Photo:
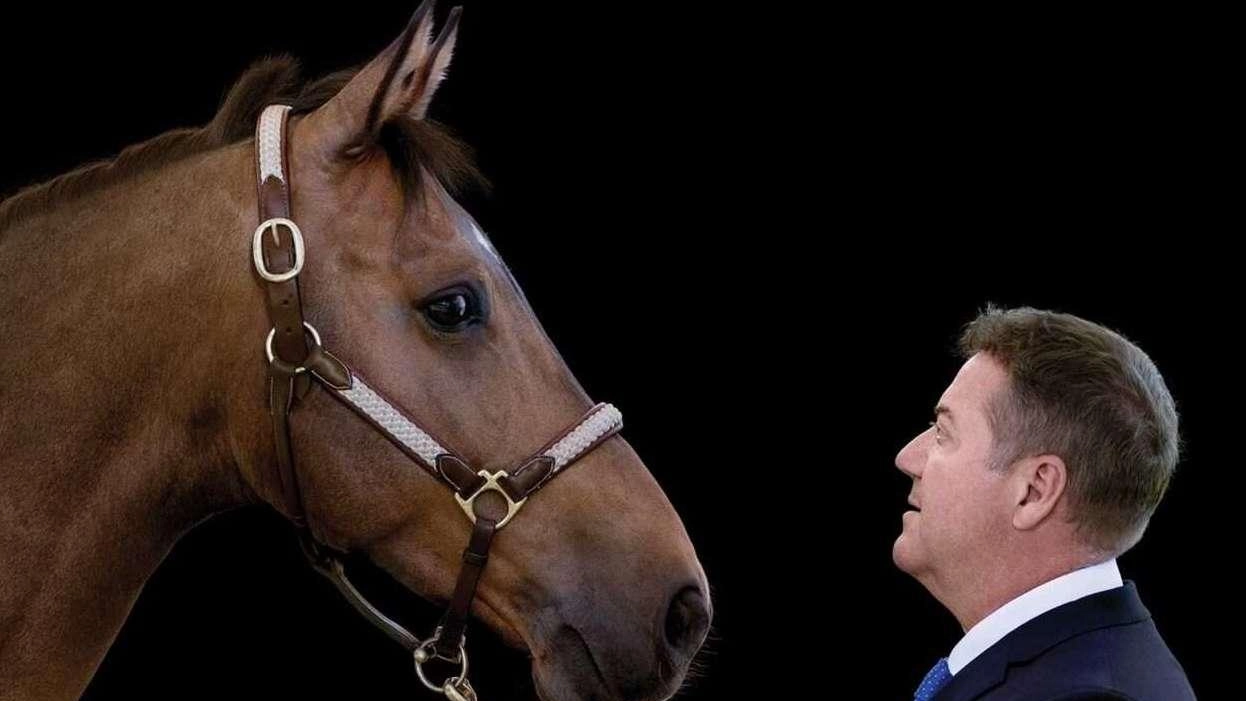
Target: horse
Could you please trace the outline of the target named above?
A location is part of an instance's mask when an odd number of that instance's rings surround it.
[[[400,35],[362,67],[304,82],[293,58],[261,59],[239,77],[206,127],[172,131],[122,151],[116,158],[31,186],[0,202],[0,628],[0,689],[11,699],[72,699],[82,694],[146,582],[181,536],[216,513],[265,503],[298,524],[314,562],[333,577],[334,553],[360,552],[405,587],[428,601],[452,603],[444,624],[460,630],[410,642],[417,669],[432,656],[467,666],[460,633],[467,610],[506,643],[529,654],[534,687],[543,701],[667,699],[679,690],[714,618],[708,580],[679,516],[648,469],[620,433],[621,418],[591,401],[549,339],[512,274],[455,193],[478,176],[464,146],[426,115],[451,62],[461,13],[454,7],[435,36],[433,0],[424,0]],[[346,400],[370,388],[395,422],[389,424]],[[435,688],[451,699],[475,698],[463,671]],[[445,437],[427,457],[411,446],[410,433]],[[570,440],[578,452],[557,464],[551,455]],[[373,623],[394,625],[373,608]]]

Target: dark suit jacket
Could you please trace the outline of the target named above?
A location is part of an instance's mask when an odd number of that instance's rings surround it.
[[[1194,701],[1195,697],[1182,668],[1160,636],[1132,581],[1126,581],[1123,587],[1088,596],[1056,608],[1022,625],[970,662],[939,693],[934,701],[1088,701],[1106,699],[1121,701]]]

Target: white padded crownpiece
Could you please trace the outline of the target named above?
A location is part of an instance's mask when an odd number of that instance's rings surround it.
[[[622,423],[622,413],[611,404],[605,404],[602,408],[587,418],[572,431],[545,452],[544,455],[555,459],[554,473],[577,458],[602,436]]]
[[[436,465],[436,456],[450,452],[439,444],[430,436],[404,416],[363,382],[356,374],[352,380],[352,388],[338,392],[392,435],[413,451],[430,466]]]
[[[282,125],[284,113],[292,109],[288,105],[269,105],[262,113],[257,129],[256,142],[259,153],[259,179],[261,184],[270,174],[285,183],[285,179],[282,169]]]

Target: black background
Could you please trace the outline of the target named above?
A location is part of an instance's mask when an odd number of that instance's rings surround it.
[[[807,17],[777,6],[467,3],[455,61],[431,111],[472,144],[495,189],[463,199],[510,265],[555,343],[591,395],[622,407],[630,440],[680,511],[714,587],[716,617],[701,676],[680,699],[781,698],[784,691],[837,699],[848,684],[857,698],[904,699],[961,634],[952,618],[889,561],[909,485],[892,461],[959,367],[950,352],[957,329],[988,301],[1070,311],[1118,329],[1152,354],[1178,402],[1188,449],[1144,542],[1120,560],[1202,698],[1223,698],[1211,641],[1231,628],[1222,602],[1239,547],[1225,521],[1240,473],[1236,408],[1238,268],[1230,237],[1242,231],[1219,215],[1229,198],[1228,85],[1220,74],[1227,53],[1209,19],[1162,16],[880,14]],[[265,54],[291,52],[311,77],[366,61],[402,30],[414,4],[319,8],[217,3],[201,9],[37,6],[4,23],[4,193],[176,127],[205,124],[240,71]],[[87,692],[87,698],[350,697],[399,699],[420,693],[403,652],[361,620],[303,563],[287,526],[267,508],[218,516],[185,537],[151,580]],[[485,699],[531,698],[524,657],[480,632],[472,638],[476,685]],[[364,590],[422,632],[437,610],[357,562]]]

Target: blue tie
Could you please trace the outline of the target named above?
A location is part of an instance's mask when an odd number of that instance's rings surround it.
[[[914,697],[915,701],[931,701],[952,678],[947,658],[941,658],[927,674],[916,691]]]

